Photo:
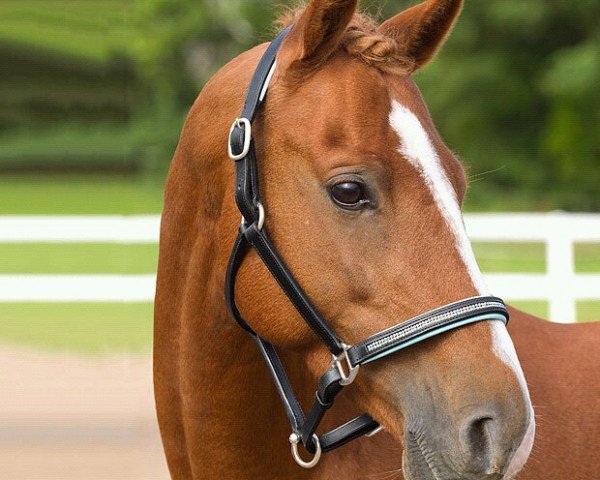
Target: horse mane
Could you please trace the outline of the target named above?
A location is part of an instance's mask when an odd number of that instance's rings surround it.
[[[413,73],[416,67],[416,60],[400,52],[397,41],[382,34],[378,30],[376,21],[367,14],[356,13],[346,30],[341,42],[341,47],[350,55],[359,59],[383,72],[395,75],[409,74]],[[281,30],[297,20],[305,9],[305,4],[287,9],[277,20],[276,24]]]

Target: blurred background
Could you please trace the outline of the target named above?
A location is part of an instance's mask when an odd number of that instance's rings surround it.
[[[6,286],[0,304],[0,463],[7,479],[85,478],[140,479],[167,478],[154,420],[151,383],[152,302],[149,294],[133,295],[129,299],[44,296],[44,287],[67,282],[144,282],[153,277],[157,263],[156,216],[161,211],[163,181],[186,114],[205,81],[235,55],[273,36],[272,22],[279,8],[293,2],[282,0],[0,0],[0,230],[0,285]],[[471,183],[466,208],[467,212],[600,212],[600,1],[468,0],[461,19],[438,59],[415,77],[444,140],[465,160]],[[480,265],[486,273],[543,275],[550,272],[548,243],[533,236],[520,242],[485,241],[474,244]],[[87,220],[107,215],[143,216],[150,234],[105,236],[92,234],[64,243],[48,233],[64,215],[80,215]],[[593,276],[600,274],[600,242],[588,240],[570,245],[573,274]],[[372,14],[387,17],[416,2],[366,0],[361,5]],[[577,321],[600,319],[600,291],[575,304]],[[548,319],[551,310],[547,301],[539,298],[528,299],[526,293],[514,296],[521,307]],[[39,231],[38,216],[46,218],[44,234]],[[19,235],[7,233],[18,221]],[[592,226],[599,217],[585,216]]]

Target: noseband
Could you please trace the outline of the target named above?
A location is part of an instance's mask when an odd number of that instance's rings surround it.
[[[345,344],[331,328],[299,285],[275,249],[264,229],[265,212],[259,196],[257,161],[252,134],[252,123],[265,98],[271,78],[275,70],[277,53],[284,38],[290,30],[291,26],[281,32],[268,48],[260,61],[250,84],[242,115],[234,121],[230,133],[228,149],[230,158],[235,161],[236,175],[235,199],[243,218],[228,266],[225,285],[226,301],[231,314],[243,329],[252,335],[266,361],[292,427],[290,439],[293,457],[300,466],[310,469],[318,464],[322,452],[330,451],[362,436],[372,436],[382,429],[370,415],[364,414],[327,433],[317,436],[316,432],[325,414],[333,405],[335,399],[342,389],[354,381],[361,365],[384,358],[393,353],[448,331],[476,322],[498,320],[507,323],[510,316],[503,301],[495,297],[476,297],[447,305],[390,328],[352,346]],[[250,248],[254,249],[301,316],[332,352],[332,367],[321,377],[313,405],[309,413],[305,415],[294,393],[282,363],[273,345],[261,338],[242,317],[235,303],[235,285],[238,272]],[[299,455],[299,443],[315,457],[306,463]]]

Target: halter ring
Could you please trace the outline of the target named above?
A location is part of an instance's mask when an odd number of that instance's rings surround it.
[[[381,425],[369,433],[365,434],[365,437],[370,438],[374,437],[375,436],[385,430],[385,427],[384,427]]]
[[[360,363],[353,367],[352,366],[350,359],[348,355],[348,351],[351,347],[342,343],[343,353],[338,356],[333,356],[332,367],[337,368],[338,371],[341,377],[340,385],[345,386],[351,385],[355,380],[359,372]],[[342,365],[342,361],[345,360],[347,365],[348,372],[347,375]]]
[[[257,230],[260,231],[263,229],[266,217],[266,215],[264,207],[261,202],[258,202],[257,207],[259,213],[259,217],[257,225]],[[247,224],[245,217],[242,216],[241,223],[241,227],[244,228],[248,225]]]
[[[297,464],[303,468],[308,469],[314,468],[319,462],[321,457],[322,451],[319,439],[315,433],[312,437],[316,447],[316,451],[314,456],[312,460],[308,462],[304,461],[299,455],[298,446],[300,442],[300,438],[298,434],[292,433],[289,438],[291,445],[291,449],[292,455]]]
[[[241,160],[247,156],[250,150],[252,135],[252,129],[251,124],[249,119],[243,118],[237,118],[233,123],[230,130],[228,146],[228,154],[231,159],[235,161]],[[237,154],[233,152],[233,147],[231,137],[233,133],[236,128],[244,128],[244,142],[243,149],[241,153]]]

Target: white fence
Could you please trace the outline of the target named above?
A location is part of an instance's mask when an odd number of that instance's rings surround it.
[[[574,243],[600,243],[600,215],[551,214],[470,214],[465,219],[471,240],[479,242],[537,242],[546,244],[547,274],[487,274],[486,278],[495,293],[509,300],[546,300],[550,302],[550,318],[556,321],[574,322],[576,318],[576,300],[600,300],[600,274],[575,274],[574,261]],[[157,243],[160,219],[156,216],[119,217],[115,216],[72,216],[62,217],[40,216],[0,216],[0,243],[109,243],[132,244]],[[0,302],[120,302],[151,301],[154,295],[155,279],[153,275],[0,275]]]
[[[550,305],[550,320],[568,323],[576,321],[576,301],[581,300],[600,300],[600,274],[576,274],[574,244],[579,243],[600,243],[600,215],[580,214],[550,213],[551,214],[478,214],[466,216],[467,230],[472,241],[483,242],[538,242],[546,244],[546,274],[539,275],[529,274],[487,274],[486,278],[495,293],[509,300],[548,300]]]

